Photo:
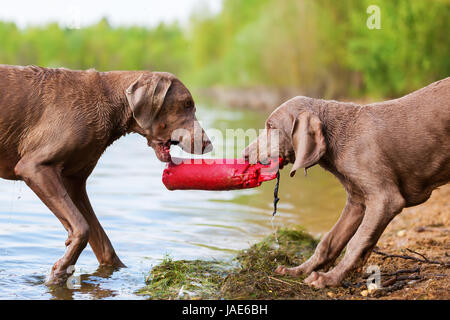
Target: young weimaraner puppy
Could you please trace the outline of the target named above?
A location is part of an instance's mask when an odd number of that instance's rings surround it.
[[[426,202],[434,189],[450,181],[450,78],[446,78],[398,99],[365,105],[300,97],[296,97],[284,103],[272,113],[266,122],[266,131],[244,150],[244,156],[253,161],[267,161],[267,157],[281,156],[286,164],[293,163],[291,177],[299,168],[308,168],[318,164],[335,175],[343,185],[347,193],[347,203],[338,221],[328,234],[323,237],[313,255],[306,262],[294,268],[278,267],[275,271],[280,274],[299,275],[310,275],[304,280],[307,284],[320,288],[327,286],[338,286],[349,271],[364,264],[389,222],[406,207],[414,206]],[[347,246],[344,256],[336,266],[327,272],[315,272],[331,267],[345,246]],[[279,139],[267,146],[276,131]]]
[[[211,144],[196,120],[194,102],[188,89],[172,74],[146,71],[126,71],[98,72],[94,70],[76,71],[65,69],[50,69],[33,66],[27,67],[0,65],[0,178],[14,180],[23,180],[59,219],[67,231],[66,251],[63,257],[54,264],[49,281],[54,284],[62,283],[69,276],[68,267],[75,264],[81,252],[89,242],[100,264],[118,267],[124,267],[91,207],[86,191],[86,181],[106,148],[123,135],[133,132],[146,137],[149,145],[154,149],[159,160],[166,162],[170,160],[170,145],[179,144],[185,151],[201,153],[211,150]],[[174,141],[174,133],[179,129]]]

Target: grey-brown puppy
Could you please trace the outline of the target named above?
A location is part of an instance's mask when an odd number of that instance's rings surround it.
[[[293,275],[311,274],[304,282],[316,287],[338,286],[349,271],[364,263],[388,224],[403,208],[417,205],[426,201],[434,189],[450,181],[450,78],[446,78],[398,99],[366,105],[328,101],[303,97],[296,97],[284,103],[272,113],[266,122],[266,131],[244,151],[244,157],[265,161],[268,156],[276,156],[277,151],[288,163],[293,163],[291,176],[300,168],[308,168],[317,164],[334,174],[347,190],[347,203],[337,223],[320,242],[313,256],[301,265],[293,268],[278,267],[276,273]],[[325,273],[315,271],[332,265],[347,244],[347,249],[343,258],[335,267]],[[267,147],[267,141],[274,129],[278,129],[279,142]]]
[[[153,147],[159,160],[170,161],[170,144],[179,144],[185,151],[201,153],[210,149],[210,143],[203,131],[196,123],[194,102],[189,91],[174,75],[167,73],[143,71],[126,71],[98,72],[94,70],[82,71],[0,65],[0,178],[25,181],[61,222],[68,232],[67,249],[63,257],[54,264],[50,279],[51,283],[61,283],[68,275],[67,268],[75,264],[81,252],[89,242],[100,264],[118,267],[124,266],[116,254],[107,236],[96,217],[86,193],[86,181],[105,149],[117,139],[128,133],[135,132],[147,138],[149,146]],[[178,128],[178,133],[174,141],[173,134]]]

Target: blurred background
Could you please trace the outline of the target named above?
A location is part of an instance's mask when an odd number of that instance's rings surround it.
[[[168,71],[178,76],[193,93],[197,104],[197,115],[205,129],[259,129],[270,112],[282,102],[296,95],[364,102],[398,97],[450,75],[450,0],[282,0],[191,0],[63,1],[51,0],[31,1],[15,0],[0,8],[0,64],[37,65],[47,67],[63,67],[75,69]],[[94,208],[122,260],[129,268],[114,272],[100,268],[91,249],[87,247],[78,261],[76,275],[81,275],[82,283],[74,288],[49,289],[43,283],[52,265],[64,252],[65,229],[24,183],[0,180],[0,299],[113,299],[140,298],[135,292],[143,286],[149,270],[167,254],[176,259],[231,259],[237,252],[260,240],[278,228],[299,225],[318,238],[332,227],[345,203],[345,192],[336,179],[318,166],[310,169],[306,178],[299,174],[292,180],[285,169],[281,174],[279,213],[272,221],[273,181],[264,183],[260,188],[227,192],[167,191],[160,180],[164,165],[158,161],[141,136],[130,135],[121,139],[107,150],[88,182],[88,191]],[[233,138],[214,142],[216,148],[231,148],[236,157],[241,153]],[[369,29],[373,22],[367,10],[372,4],[379,7],[379,29]],[[171,151],[174,156],[188,156],[175,147]]]
[[[229,87],[253,87],[262,86],[275,89],[292,88],[307,95],[325,98],[382,98],[398,96],[450,75],[450,66],[448,33],[450,29],[450,2],[446,0],[343,0],[339,1],[327,0],[221,0],[155,1],[47,1],[35,2],[16,1],[0,11],[0,62],[6,64],[36,64],[42,66],[82,69],[95,68],[99,70],[127,69],[165,70],[176,74],[190,87],[224,86]],[[370,4],[381,8],[381,29],[369,29],[365,24],[370,15],[365,11]]]

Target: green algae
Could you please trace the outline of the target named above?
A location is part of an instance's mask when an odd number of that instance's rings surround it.
[[[245,250],[240,251],[232,261],[174,260],[167,256],[160,264],[152,268],[146,280],[146,286],[136,292],[150,299],[291,299],[311,299],[328,297],[322,291],[310,288],[301,282],[303,278],[275,275],[274,271],[278,265],[294,266],[300,264],[312,254],[318,241],[298,227],[297,229],[279,229],[276,233],[272,234]]]

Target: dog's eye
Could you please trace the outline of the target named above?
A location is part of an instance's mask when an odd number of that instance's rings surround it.
[[[185,102],[185,108],[188,108],[189,109],[194,107],[194,104],[192,100],[189,100]]]

